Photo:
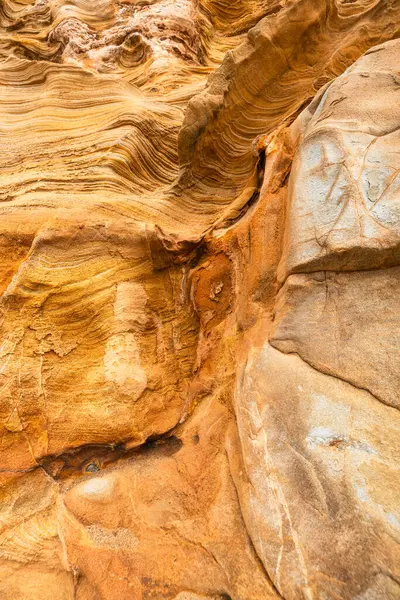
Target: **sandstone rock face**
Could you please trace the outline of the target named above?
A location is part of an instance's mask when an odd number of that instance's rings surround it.
[[[400,374],[400,172],[400,1],[394,0],[175,0],[1,0],[0,15],[0,600],[400,600]]]

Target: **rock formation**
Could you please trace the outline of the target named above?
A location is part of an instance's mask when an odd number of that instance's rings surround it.
[[[400,600],[400,375],[400,67],[400,0],[0,0],[0,600]]]

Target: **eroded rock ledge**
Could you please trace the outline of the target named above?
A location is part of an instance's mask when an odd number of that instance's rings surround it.
[[[141,2],[130,0],[3,0],[0,6],[0,447],[0,598],[6,600],[275,600],[400,600],[400,422],[399,418],[400,166],[400,2],[396,0],[205,0],[160,0]]]

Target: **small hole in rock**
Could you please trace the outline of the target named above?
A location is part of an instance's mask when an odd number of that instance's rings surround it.
[[[100,471],[100,468],[96,463],[92,462],[87,465],[85,471],[88,472],[95,472]]]

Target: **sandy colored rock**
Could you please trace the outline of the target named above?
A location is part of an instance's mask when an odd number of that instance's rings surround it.
[[[63,544],[59,537],[59,530],[57,510],[58,485],[40,469],[24,476],[0,491],[1,502],[0,523],[0,596],[6,600],[28,598],[32,600],[68,600],[73,597],[74,591],[73,576],[66,560]]]
[[[273,346],[287,353],[296,353],[318,370],[349,382],[358,388],[367,390],[385,404],[399,409],[399,398],[398,393],[400,381],[397,366],[399,362],[400,336],[397,307],[393,300],[398,296],[400,289],[400,269],[395,268],[353,273],[325,272],[290,276],[277,297],[274,327],[270,340]]]
[[[331,84],[304,112],[293,127],[293,135],[300,137],[291,175],[287,235],[279,275],[282,280],[290,273],[324,270],[365,270],[397,265],[399,261],[399,224],[400,220],[398,164],[399,140],[397,103],[398,73],[387,68],[398,54],[398,42],[391,42],[371,50]]]
[[[130,0],[2,0],[0,10],[0,599],[16,600],[400,600],[399,373],[399,212],[398,207],[400,11],[399,0],[160,0],[141,2]]]
[[[250,353],[236,393],[236,410],[243,455],[249,479],[239,483],[245,519],[259,555],[272,579],[285,598],[310,597],[366,598],[375,593],[378,598],[397,597],[398,590],[392,585],[398,576],[400,517],[398,500],[400,492],[397,475],[399,455],[398,439],[400,423],[397,410],[382,404],[369,393],[359,390],[337,378],[322,374],[294,355],[286,356],[267,345]]]
[[[150,596],[173,597],[181,590],[190,590],[201,596],[215,598],[231,596],[246,597],[250,599],[277,597],[257,558],[243,523],[226,453],[215,450],[235,447],[236,440],[229,412],[221,404],[204,401],[205,412],[189,419],[179,440],[174,438],[149,448],[133,460],[124,461],[106,474],[73,485],[65,494],[65,507],[61,515],[61,524],[69,558],[76,568],[87,577],[91,586],[105,598],[140,596],[141,588]],[[98,577],[98,565],[102,562],[111,566]]]

